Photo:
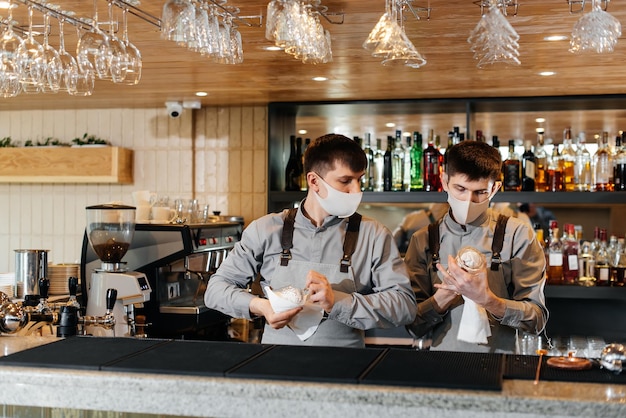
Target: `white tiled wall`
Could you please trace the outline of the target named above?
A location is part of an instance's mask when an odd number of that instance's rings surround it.
[[[115,109],[0,112],[0,138],[9,136],[15,141],[42,141],[51,136],[67,142],[86,133],[108,140],[114,145],[134,149],[134,185],[88,184],[44,184],[0,183],[0,272],[14,271],[15,249],[49,249],[49,262],[66,263],[79,261],[85,222],[85,206],[113,201],[132,204],[131,191],[147,189],[172,198],[196,198],[223,214],[244,216],[246,223],[267,212],[267,113],[265,107],[213,107],[194,111],[186,110],[179,119],[169,119],[164,108],[146,109]]]

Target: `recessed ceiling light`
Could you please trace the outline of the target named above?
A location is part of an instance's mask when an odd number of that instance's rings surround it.
[[[303,135],[307,134],[308,131],[304,129],[302,129],[298,131],[298,134]]]
[[[537,128],[535,129],[536,133],[544,133],[544,128]]]
[[[396,126],[395,123],[391,122],[387,123],[384,125],[389,128],[392,128]]]
[[[536,117],[535,122],[540,123],[541,123],[545,122],[545,118],[543,118],[539,117],[541,118],[537,118]]]
[[[280,51],[284,49],[280,47],[272,45],[273,46],[265,46],[261,48],[265,50],[268,51]]]
[[[568,40],[569,38],[568,36],[564,35],[550,35],[552,36],[547,36],[543,38],[546,41],[561,41]]]
[[[544,71],[539,73],[540,76],[551,76],[556,75],[556,72],[552,71]]]
[[[199,97],[204,97],[208,96],[208,93],[203,91],[199,91],[194,94]]]
[[[0,1],[0,9],[8,9],[9,7],[14,8],[18,7],[17,6],[17,4],[12,4],[8,1],[2,0],[4,1]]]
[[[313,77],[312,80],[317,81],[327,81],[328,79],[327,77],[319,76],[317,77]]]

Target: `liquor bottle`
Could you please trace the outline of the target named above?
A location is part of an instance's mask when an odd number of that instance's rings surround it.
[[[476,130],[476,135],[475,140],[479,142],[486,142],[486,140],[483,134],[482,130]]]
[[[624,132],[621,137],[616,137],[616,151],[614,159],[614,191],[626,191],[626,132]]]
[[[547,191],[556,192],[560,192],[565,190],[563,180],[563,166],[561,162],[561,157],[558,148],[558,144],[554,144],[552,153],[551,158],[548,163],[548,172],[547,176],[548,186]]]
[[[619,250],[616,256],[616,262],[614,267],[612,270],[612,282],[614,286],[618,286],[622,287],[626,285],[626,279],[625,275],[626,271],[626,246],[624,242],[624,238],[618,238],[618,246]]]
[[[619,251],[618,246],[618,240],[617,236],[613,235],[610,235],[607,247],[607,252],[609,256],[609,264],[613,266],[617,263],[616,257]]]
[[[296,145],[296,139],[295,135],[290,135],[290,153],[285,170],[285,191],[300,191],[300,175],[301,177],[300,163],[298,160]]]
[[[591,158],[590,154],[586,147],[585,140],[585,132],[580,132],[577,138],[577,143],[574,168],[574,189],[577,191],[590,191],[592,187]]]
[[[380,192],[384,190],[384,153],[382,149],[382,140],[379,138],[376,139],[377,146],[376,150],[374,154],[374,191]]]
[[[589,287],[595,285],[595,278],[594,273],[595,257],[591,248],[591,244],[589,241],[585,241],[581,244],[578,259],[579,267],[579,271],[578,284],[584,286]]]
[[[591,244],[591,251],[594,256],[600,247],[600,228],[596,226],[595,228],[594,226],[594,238]]]
[[[297,179],[298,183],[298,190],[303,190],[303,180],[306,185],[306,182],[304,173],[303,160],[303,153],[302,149],[303,143],[303,139],[300,137],[296,137],[296,151],[297,169],[298,175]],[[304,190],[306,190],[306,186],[305,184]]]
[[[564,224],[564,229],[566,233],[566,237],[562,244],[563,258],[563,283],[568,285],[575,284],[579,276],[579,264],[578,259],[579,243],[575,235],[575,229],[573,224],[567,223],[569,224]]]
[[[412,165],[411,158],[412,146],[412,141],[411,136],[406,136],[406,146],[404,149],[404,154],[403,158],[404,162],[403,176],[404,174],[403,183],[403,190],[409,192],[411,189],[411,163]]]
[[[444,152],[443,157],[443,171],[447,171],[447,155],[449,151],[449,150],[454,144],[454,132],[450,131],[448,134],[447,145]]]
[[[442,191],[441,175],[442,171],[443,156],[442,155],[433,142],[432,133],[431,129],[429,136],[428,146],[423,153],[424,189],[426,191],[433,191],[438,192]]]
[[[404,183],[404,155],[405,153],[404,148],[402,145],[402,136],[400,130],[396,130],[395,136],[394,147],[392,151],[392,176],[391,191],[404,191],[403,181]]]
[[[594,271],[595,282],[597,286],[610,286],[610,262],[607,247],[607,229],[600,229],[599,235],[600,245],[595,254]]]
[[[383,191],[392,191],[393,171],[392,159],[393,149],[393,137],[389,136],[387,138],[387,148],[384,154],[383,180]]]
[[[559,230],[557,221],[550,221],[549,242],[547,252],[547,283],[553,285],[559,285],[563,283],[563,255],[562,244],[558,233]]]
[[[536,165],[535,184],[535,191],[542,192],[547,191],[548,187],[548,167],[549,159],[544,147],[544,134],[542,130],[537,133],[537,144],[535,148]]]
[[[302,149],[300,158],[302,170],[300,190],[303,191],[307,191],[308,187],[307,179],[306,177],[306,173],[304,170],[304,154],[310,143],[310,138],[306,138]]]
[[[371,137],[370,133],[366,133],[364,140],[364,150],[367,160],[367,167],[364,175],[362,178],[362,190],[367,191],[374,191],[374,153],[371,147]]]
[[[525,150],[522,156],[522,172],[521,191],[535,191],[536,158],[532,150],[531,140],[524,141],[525,146]]]
[[[411,163],[411,168],[410,172],[411,180],[410,191],[419,191],[423,190],[424,185],[423,180],[423,171],[422,167],[423,163],[422,159],[423,155],[423,151],[422,136],[419,132],[415,131],[413,134],[413,145],[411,149],[410,157]]]
[[[593,163],[594,169],[594,191],[612,191],[613,187],[611,180],[613,173],[613,166],[611,153],[608,142],[608,132],[604,131],[602,137],[601,141],[599,144],[598,149],[594,155]]]
[[[565,191],[575,191],[574,168],[576,157],[576,150],[572,147],[571,129],[567,128],[564,132],[563,144],[563,148],[561,152],[561,163],[563,170],[563,180]]]
[[[515,140],[509,140],[509,150],[507,159],[503,163],[503,183],[504,191],[520,191],[521,183],[521,178],[520,174],[521,170],[521,163],[518,156],[515,152]]]

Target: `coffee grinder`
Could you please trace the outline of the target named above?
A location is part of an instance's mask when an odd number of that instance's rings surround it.
[[[103,327],[85,326],[86,333],[96,336],[135,336],[134,305],[141,305],[150,299],[151,288],[145,274],[133,271],[127,271],[125,264],[122,260],[130,246],[135,230],[135,207],[116,204],[104,204],[86,207],[87,225],[86,232],[89,243],[101,262],[101,267],[95,269],[88,278],[87,287],[86,313],[87,317],[100,317],[107,314],[107,291],[114,288],[117,292],[117,297],[113,306],[112,313],[116,323],[112,329]]]

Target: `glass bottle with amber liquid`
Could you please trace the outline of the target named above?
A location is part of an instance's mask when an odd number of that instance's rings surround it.
[[[563,148],[560,153],[564,187],[565,191],[574,191],[576,187],[574,171],[574,167],[576,158],[576,151],[572,144],[571,129],[567,127],[564,131],[563,144]]]
[[[550,160],[548,164],[548,172],[547,176],[548,186],[547,191],[558,192],[565,191],[564,183],[563,178],[563,166],[561,156],[559,152],[558,144],[554,144],[552,155]]]
[[[613,164],[612,157],[608,142],[608,132],[603,132],[602,139],[593,158],[595,191],[612,191],[613,189],[612,179],[613,175]]]
[[[563,283],[563,250],[561,241],[559,235],[559,230],[557,221],[550,221],[549,241],[547,249],[547,283],[553,285],[559,285]]]
[[[566,236],[562,244],[563,258],[563,283],[569,285],[574,284],[577,282],[579,275],[579,265],[578,261],[579,243],[575,235],[575,228],[574,224],[569,224],[564,224],[564,229]]]
[[[520,191],[521,185],[521,163],[519,158],[515,151],[515,144],[514,140],[509,140],[508,146],[509,150],[507,159],[503,163],[503,183],[504,191]]]
[[[548,155],[544,147],[544,133],[541,131],[537,133],[537,144],[534,151],[536,160],[535,187],[535,191],[542,192],[547,191],[548,181],[547,177],[549,160]]]
[[[535,154],[533,153],[532,148],[531,141],[529,140],[524,141],[525,146],[525,150],[522,156],[522,170],[521,191],[535,191],[536,160]]]

